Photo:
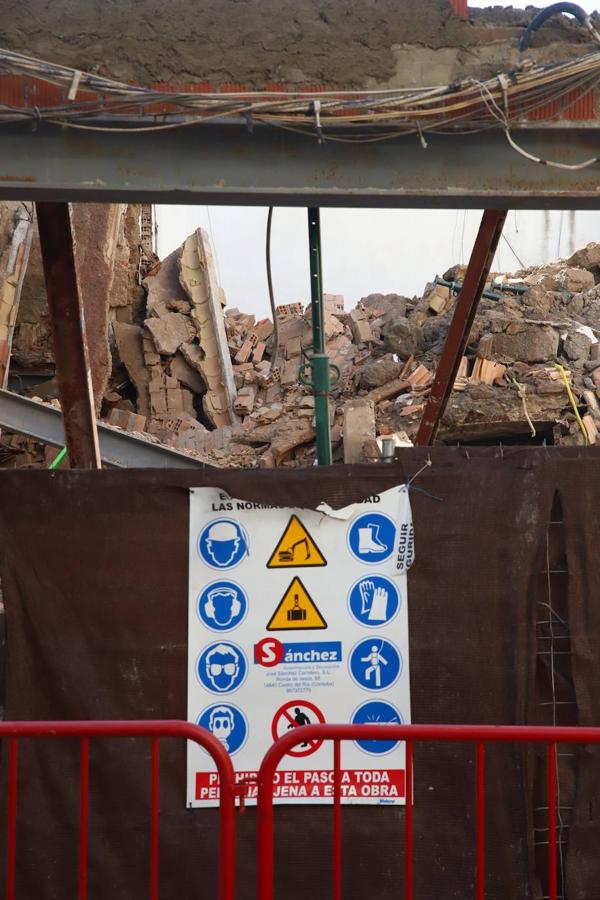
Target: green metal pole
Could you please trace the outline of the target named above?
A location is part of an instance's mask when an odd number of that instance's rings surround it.
[[[324,310],[322,292],[322,277],[320,223],[320,212],[318,208],[308,208],[308,222],[310,261],[313,350],[311,361],[312,384],[315,403],[315,415],[317,446],[317,461],[319,465],[330,465],[332,461],[331,439],[329,409],[330,373],[329,359],[325,351]]]

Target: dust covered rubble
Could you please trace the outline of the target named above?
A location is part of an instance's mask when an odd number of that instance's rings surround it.
[[[279,338],[276,354],[273,321],[221,306],[229,376],[219,369],[217,381],[233,378],[233,404],[227,414],[225,397],[219,418],[207,400],[208,376],[202,321],[195,313],[181,267],[183,247],[146,278],[147,317],[142,328],[143,353],[151,396],[146,429],[165,443],[200,456],[211,465],[245,467],[308,466],[316,461],[314,401],[308,385],[311,336],[310,304],[294,303],[277,307]],[[479,308],[439,434],[439,440],[447,442],[528,442],[533,439],[561,445],[593,442],[600,425],[600,351],[596,336],[600,327],[600,245],[591,244],[568,259],[506,275],[491,275]],[[452,317],[465,268],[457,267],[426,286],[422,297],[407,298],[399,294],[372,294],[362,299],[353,310],[345,310],[342,295],[324,295],[326,349],[333,367],[330,409],[334,460],[380,458],[383,438],[390,437],[399,445],[415,438]],[[351,436],[349,409],[358,401],[372,401],[372,420],[356,455],[357,435]],[[570,402],[564,376],[572,388],[579,419]],[[165,400],[156,404],[153,385],[165,392]],[[348,426],[344,443],[344,420]]]
[[[279,338],[276,352],[273,321],[225,307],[225,298],[215,278],[208,237],[200,230],[146,276],[146,306],[139,324],[114,323],[112,328],[113,374],[103,403],[103,416],[109,424],[155,439],[217,467],[304,467],[316,463],[314,401],[308,384],[311,331],[310,304],[294,303],[277,307]],[[568,259],[506,275],[491,275],[478,310],[437,439],[443,443],[547,442],[559,445],[594,443],[600,420],[600,244],[590,244]],[[398,447],[414,441],[449,328],[465,267],[456,266],[426,286],[422,297],[375,293],[363,298],[352,311],[345,309],[342,295],[324,295],[326,349],[333,367],[330,412],[334,462],[379,460],[385,437]],[[565,377],[572,391],[574,407],[569,399]]]

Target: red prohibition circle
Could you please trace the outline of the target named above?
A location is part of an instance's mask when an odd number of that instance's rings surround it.
[[[284,645],[278,639],[271,637],[267,637],[258,642],[254,648],[254,658],[256,663],[264,667],[273,667],[279,664],[283,658],[285,651]]]
[[[282,718],[287,721],[284,733],[291,727],[299,727],[292,715],[288,712],[296,707],[305,708],[314,714],[320,724],[325,723],[325,717],[319,708],[311,702],[304,700],[294,700],[285,704],[276,712],[272,722],[272,737],[275,742],[281,735],[278,734],[277,726]],[[323,742],[322,740],[312,740],[306,749],[297,748],[289,751],[286,755],[297,757],[303,757],[311,755],[319,749]]]

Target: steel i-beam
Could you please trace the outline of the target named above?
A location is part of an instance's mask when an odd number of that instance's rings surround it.
[[[40,202],[36,206],[45,279],[52,326],[58,385],[69,459],[72,468],[94,469],[101,468],[101,461],[83,308],[76,273],[69,206],[65,203]]]
[[[448,402],[474,319],[491,267],[507,214],[507,210],[486,210],[483,216],[456,306],[444,348],[436,373],[431,391],[416,438],[416,445],[421,446],[432,445]]]

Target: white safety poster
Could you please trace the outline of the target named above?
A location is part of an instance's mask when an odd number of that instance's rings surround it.
[[[190,490],[188,681],[188,720],[209,729],[230,753],[238,779],[253,779],[270,744],[293,728],[314,723],[410,723],[410,705],[407,575],[414,554],[411,512],[407,487],[402,485],[337,511],[323,504],[317,511],[285,508],[238,500],[215,488],[199,488]],[[403,742],[367,740],[341,743],[342,803],[397,804],[405,803],[405,758]],[[277,803],[324,804],[333,802],[333,744],[327,741],[301,744],[284,756],[277,775],[274,798]],[[187,803],[189,807],[218,805],[218,779],[211,758],[198,746],[188,742]],[[248,803],[256,802],[256,786],[248,787]]]

